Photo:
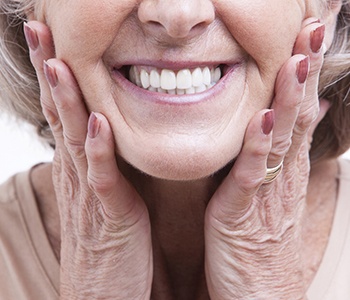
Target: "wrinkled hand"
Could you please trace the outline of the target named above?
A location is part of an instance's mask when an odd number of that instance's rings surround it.
[[[114,139],[107,119],[100,113],[91,113],[89,117],[77,84],[68,67],[59,59],[49,59],[55,56],[50,31],[44,24],[34,21],[24,26],[30,50],[31,61],[36,70],[40,86],[43,111],[53,132],[56,143],[55,155],[53,165],[53,180],[60,212],[61,228],[61,299],[67,300],[80,299],[150,299],[153,268],[150,224],[147,208],[137,193],[119,171],[116,161]]]
[[[206,258],[205,257],[207,283],[211,299],[294,299],[306,299],[303,279],[303,267],[301,261],[301,221],[305,204],[309,172],[309,143],[308,132],[319,113],[319,103],[323,106],[325,102],[319,102],[317,91],[319,74],[323,61],[323,25],[309,18],[304,23],[296,41],[293,55],[283,66],[278,75],[275,87],[275,97],[271,107],[275,113],[265,110],[257,113],[251,121],[247,129],[242,150],[229,174],[212,198],[206,211],[205,230]],[[266,167],[274,167],[284,160],[282,172],[273,183],[263,184],[266,173]]]

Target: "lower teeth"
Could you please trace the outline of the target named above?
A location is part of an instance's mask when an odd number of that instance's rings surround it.
[[[204,85],[204,84],[198,87],[192,87],[188,89],[179,89],[167,90],[159,88],[150,87],[145,90],[147,90],[153,92],[163,93],[166,94],[177,95],[194,94],[206,91],[207,90],[214,86],[217,83],[212,83],[209,85]],[[143,87],[141,86],[140,86],[141,88]]]

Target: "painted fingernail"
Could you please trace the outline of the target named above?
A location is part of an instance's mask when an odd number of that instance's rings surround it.
[[[296,71],[297,78],[299,83],[302,84],[306,82],[307,76],[309,72],[309,56],[306,56],[305,58],[298,62],[297,66]]]
[[[94,112],[93,111],[90,115],[88,123],[88,134],[89,138],[93,139],[96,138],[99,133],[100,129],[101,122],[99,118],[98,118]]]
[[[271,132],[274,126],[275,121],[275,117],[274,110],[269,110],[263,115],[262,120],[262,131],[265,135],[269,135]]]
[[[24,26],[23,28],[25,37],[29,48],[33,51],[34,51],[38,48],[39,44],[39,41],[36,32],[25,22],[24,21]]]
[[[52,88],[53,88],[57,87],[58,83],[58,78],[55,70],[52,66],[47,63],[47,61],[44,61],[43,65],[44,73],[48,82],[51,87]]]
[[[324,38],[325,34],[325,25],[323,24],[310,33],[310,47],[312,51],[312,52],[316,53],[320,50],[323,43]]]

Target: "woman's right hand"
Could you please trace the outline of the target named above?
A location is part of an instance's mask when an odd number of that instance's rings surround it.
[[[61,284],[60,299],[70,300],[75,299],[150,299],[153,272],[152,247],[149,216],[145,203],[119,171],[115,156],[115,142],[107,119],[100,113],[91,113],[89,118],[80,90],[68,66],[58,59],[54,59],[54,49],[49,29],[40,22],[32,21],[25,25],[25,31],[30,51],[31,60],[39,79],[43,112],[52,130],[56,144],[53,166],[53,180],[60,213],[61,227],[61,269],[60,280]]]

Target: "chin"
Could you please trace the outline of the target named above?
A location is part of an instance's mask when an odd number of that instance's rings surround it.
[[[208,177],[212,175],[223,168],[235,158],[239,151],[239,149],[234,149],[224,151],[220,149],[208,149],[205,151],[199,151],[195,149],[184,151],[164,151],[164,149],[161,151],[157,151],[129,158],[122,155],[123,159],[135,168],[143,173],[156,178],[174,181],[190,181],[197,180]]]

